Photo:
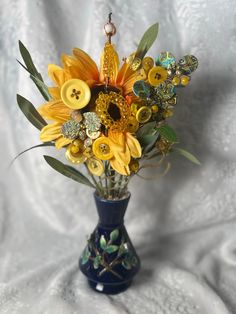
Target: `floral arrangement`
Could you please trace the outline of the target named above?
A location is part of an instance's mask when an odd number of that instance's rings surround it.
[[[196,163],[200,163],[192,154],[176,146],[179,141],[175,132],[168,123],[168,119],[173,115],[177,100],[177,88],[185,87],[190,83],[191,75],[197,68],[198,64],[197,58],[192,55],[186,55],[177,62],[173,54],[169,52],[161,52],[155,59],[146,55],[158,35],[158,24],[154,24],[146,31],[141,39],[135,52],[123,59],[119,68],[119,58],[115,47],[111,42],[111,38],[116,32],[116,28],[112,22],[110,13],[108,22],[104,27],[104,31],[107,38],[101,57],[100,70],[87,53],[78,48],[73,48],[73,56],[63,54],[61,58],[62,67],[52,64],[48,64],[48,74],[53,82],[53,87],[46,86],[41,75],[37,70],[27,49],[20,41],[19,44],[20,52],[25,64],[18,61],[29,73],[31,78],[38,88],[46,102],[36,110],[32,103],[20,95],[17,95],[18,105],[29,121],[40,130],[40,138],[43,143],[30,148],[45,146],[54,146],[58,149],[65,149],[65,158],[73,165],[68,165],[50,156],[44,156],[47,163],[53,168],[67,177],[96,189],[97,194],[103,198],[112,199],[122,198],[126,194],[129,181],[135,175],[143,177],[139,172],[143,169],[149,167],[164,167],[161,175],[166,173],[170,167],[170,163],[166,161],[166,156],[173,152],[177,152]],[[79,170],[81,165],[85,166],[88,176]],[[153,165],[148,163],[150,159],[157,159]]]

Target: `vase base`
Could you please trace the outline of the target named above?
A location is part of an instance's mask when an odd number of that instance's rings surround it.
[[[99,293],[108,294],[117,294],[126,290],[130,285],[132,281],[133,280],[128,281],[124,283],[116,284],[104,284],[89,280],[88,279],[89,286],[94,290]]]

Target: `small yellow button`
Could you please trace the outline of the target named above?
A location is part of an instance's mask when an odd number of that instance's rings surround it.
[[[131,133],[135,133],[138,129],[139,128],[139,124],[137,120],[134,116],[131,116],[128,121],[128,126],[127,131]]]
[[[152,114],[152,112],[151,108],[147,107],[148,106],[144,106],[142,107],[138,110],[136,114],[136,118],[139,123],[146,123],[151,118]]]
[[[68,161],[78,164],[83,163],[85,162],[87,158],[83,154],[79,148],[78,152],[77,153],[75,147],[77,146],[73,144],[70,144],[67,149],[65,155]]]
[[[151,69],[148,74],[148,79],[149,83],[153,86],[156,86],[163,82],[167,79],[167,75],[168,75],[167,71],[163,68],[159,66],[156,66]]]
[[[187,86],[188,85],[190,81],[190,77],[184,75],[182,76],[181,77],[181,85],[183,86]]]
[[[104,170],[104,166],[102,161],[96,158],[91,158],[87,161],[87,165],[89,170],[93,175],[100,176],[103,174]]]
[[[96,139],[100,136],[101,132],[99,131],[91,131],[88,129],[86,129],[86,133],[88,137],[92,139]]]
[[[157,113],[159,109],[160,108],[156,105],[152,105],[151,110],[152,108],[152,113]]]
[[[63,85],[61,89],[61,98],[65,105],[72,109],[80,109],[84,107],[89,103],[91,96],[91,92],[89,86],[84,81],[77,79],[72,79],[67,81],[63,84]]]
[[[154,60],[150,57],[145,57],[142,61],[142,65],[143,69],[147,72],[152,68],[154,64]]]
[[[175,76],[174,78],[173,76],[172,83],[173,85],[178,86],[180,83],[180,77],[179,76]]]

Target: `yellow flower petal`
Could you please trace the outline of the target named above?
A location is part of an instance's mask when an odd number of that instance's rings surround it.
[[[60,88],[56,87],[48,87],[48,90],[50,94],[53,98],[53,99],[57,100],[55,99],[59,99],[61,98],[60,93]]]
[[[94,80],[98,81],[99,79],[99,72],[96,64],[89,55],[82,50],[78,48],[74,48],[73,51],[73,53],[77,60],[79,60],[83,65],[85,69],[89,69],[88,70],[91,74]]]
[[[59,86],[59,87],[63,85],[67,78],[67,76],[65,72],[62,68],[58,66],[53,64],[49,64],[48,67],[48,74],[49,76],[56,85]]]
[[[127,175],[126,176],[130,175],[130,173],[129,166],[125,166],[121,164],[114,158],[110,160],[110,164],[113,169],[119,173],[123,175]]]
[[[130,151],[131,156],[135,158],[140,158],[142,154],[142,151],[139,141],[129,133],[127,131],[126,136],[126,141]]]
[[[56,122],[56,123],[49,124],[42,129],[40,133],[40,140],[44,142],[52,141],[55,140],[61,136],[61,123]]]
[[[44,104],[38,108],[38,111],[45,119],[52,120],[60,122],[64,122],[70,119],[71,109],[64,105],[64,103],[60,100],[54,100]]]
[[[62,136],[55,141],[55,146],[58,150],[59,149],[71,143],[73,141],[69,139],[68,139],[63,136]]]

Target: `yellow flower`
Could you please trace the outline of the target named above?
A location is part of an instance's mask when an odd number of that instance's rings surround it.
[[[41,130],[40,139],[44,142],[51,141],[55,141],[55,144],[58,149],[71,143],[72,139],[65,137],[61,130],[64,123],[70,120],[73,115],[74,111],[63,102],[61,96],[61,91],[64,84],[69,80],[76,79],[84,81],[89,86],[91,90],[106,83],[106,76],[104,72],[105,68],[105,55],[103,52],[101,59],[101,65],[100,74],[95,62],[90,57],[90,56],[80,49],[76,48],[73,51],[73,56],[63,55],[61,59],[63,66],[63,68],[53,64],[49,64],[48,69],[48,74],[54,83],[55,87],[49,87],[49,92],[53,99],[42,105],[38,110],[41,115],[46,119],[50,120],[54,123],[49,124]],[[135,81],[141,79],[140,75],[130,69],[128,65],[124,63],[118,72],[119,63],[119,59],[115,49],[109,46],[109,50],[113,57],[111,66],[112,76],[109,85],[117,88],[121,88],[124,96],[132,91],[132,87]]]
[[[109,129],[108,138],[110,142],[111,151],[112,151],[114,156],[110,161],[110,163],[113,169],[119,173],[123,175],[130,175],[129,162],[130,164],[131,157],[136,158],[140,158],[142,153],[140,144],[136,138],[129,133],[127,132],[114,132],[110,130]]]

